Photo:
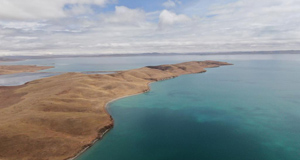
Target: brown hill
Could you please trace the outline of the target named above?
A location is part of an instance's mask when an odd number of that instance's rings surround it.
[[[0,75],[8,74],[12,74],[26,72],[35,72],[41,70],[49,69],[50,68],[54,68],[51,66],[44,66],[28,65],[0,65]]]
[[[230,64],[223,62],[208,61],[198,62],[194,61],[172,65],[150,66],[116,73],[107,75],[88,75],[77,73],[69,73],[33,81],[27,83],[21,86],[7,87],[0,87],[0,159],[19,160],[19,159],[28,160],[60,160],[69,158],[74,156],[98,138],[105,132],[113,126],[113,121],[106,111],[104,106],[110,101],[120,97],[142,93],[149,90],[148,83],[175,77],[186,74],[206,72],[204,68],[217,67]]]

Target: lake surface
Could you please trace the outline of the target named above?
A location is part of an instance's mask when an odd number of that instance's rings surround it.
[[[201,159],[210,160],[299,160],[300,152],[300,54],[280,55],[267,55],[223,55],[201,56],[169,56],[103,57],[46,59],[39,59],[5,63],[6,64],[16,65],[20,64],[49,65],[56,67],[45,71],[50,72],[75,72],[98,71],[113,71],[130,69],[150,65],[169,64],[195,60],[218,60],[232,63],[235,65],[209,69],[206,73],[181,76],[177,78],[151,84],[151,92],[121,99],[110,104],[108,109],[115,121],[115,126],[105,137],[82,155],[76,160],[164,160],[168,159],[177,160],[197,160]],[[22,82],[22,75],[9,75],[6,84],[18,79]],[[0,82],[5,80],[0,76]]]
[[[164,160],[168,159],[177,160],[197,160],[201,159],[216,160],[299,160],[300,154],[300,71],[300,55],[283,55],[267,57],[238,59],[223,58],[223,60],[231,62],[235,66],[226,66],[218,68],[208,69],[208,73],[187,75],[172,79],[151,84],[151,92],[121,99],[110,104],[108,109],[115,121],[115,126],[105,137],[82,155],[76,160]]]
[[[198,60],[213,60],[234,61],[265,60],[281,60],[296,61],[300,62],[299,54],[274,54],[276,55],[268,54],[257,54],[253,55],[249,54],[241,55],[204,55],[172,56],[140,56],[118,57],[92,57],[58,58],[36,59],[32,59],[21,61],[8,62],[4,62],[0,63],[2,65],[34,65],[51,66],[55,67],[45,70],[40,71],[43,72],[75,72],[98,71],[115,71],[133,69],[150,65],[170,64]]]

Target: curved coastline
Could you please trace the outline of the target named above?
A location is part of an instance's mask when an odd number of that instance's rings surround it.
[[[117,98],[114,99],[106,103],[104,107],[106,112],[110,117],[112,121],[111,127],[106,129],[105,131],[101,133],[99,131],[100,136],[93,141],[89,144],[82,150],[73,157],[72,158],[68,158],[65,160],[76,160],[76,158],[78,158],[86,151],[92,147],[99,141],[104,138],[105,134],[109,132],[113,127],[114,125],[114,121],[112,117],[108,111],[108,110],[110,103],[112,103],[118,100],[129,97],[138,95],[149,92],[151,89],[150,85],[153,83],[157,82],[159,81],[154,81],[156,82],[150,82],[146,85],[148,85],[148,90],[147,90],[143,92],[131,95],[124,96]]]
[[[99,134],[100,136],[94,140],[89,144],[85,146],[83,150],[82,150],[73,157],[72,158],[68,158],[65,160],[76,160],[76,158],[78,158],[86,151],[92,147],[99,141],[104,138],[105,134],[109,132],[114,126],[114,121],[111,114],[108,112],[109,104],[121,99],[129,97],[138,95],[149,92],[151,89],[151,84],[157,82],[172,79],[177,77],[179,76],[173,76],[175,77],[170,77],[155,81],[147,83],[148,89],[143,92],[138,93],[130,95],[119,97],[114,99],[107,102],[104,107],[106,112],[110,117],[112,122],[110,126],[109,124],[110,127],[105,129],[104,132],[99,131]],[[199,73],[203,73],[207,71],[205,70],[206,71],[199,72]],[[218,68],[216,67],[210,67],[213,68]],[[198,73],[194,73],[197,74],[199,74]]]
[[[148,85],[148,89],[143,92],[138,93],[130,95],[124,96],[111,100],[105,104],[104,109],[105,107],[106,114],[108,114],[110,116],[112,124],[107,126],[110,126],[104,130],[104,132],[99,131],[99,134],[100,136],[92,141],[91,143],[83,147],[85,148],[82,150],[73,157],[72,158],[68,158],[65,160],[76,160],[76,158],[79,158],[85,152],[92,147],[99,141],[104,138],[105,134],[109,132],[114,126],[114,121],[112,116],[108,111],[108,110],[110,103],[112,103],[118,100],[129,97],[138,95],[149,92],[151,89],[151,84],[157,82],[172,79],[178,77],[176,76],[177,77],[172,77],[159,80],[152,82],[148,82],[147,87]],[[199,73],[203,73],[207,71],[206,70],[204,71]],[[210,67],[213,68],[217,68],[215,67]],[[195,74],[199,74],[197,73],[195,73]]]
[[[21,157],[25,160],[46,159],[51,159],[56,160],[63,159],[72,160],[77,158],[99,140],[103,138],[110,130],[113,126],[114,122],[108,111],[109,104],[117,100],[147,92],[150,90],[150,84],[155,82],[173,78],[186,74],[193,74],[206,72],[205,68],[212,68],[230,64],[225,62],[209,61],[194,61],[171,65],[150,66],[106,75],[89,75],[78,73],[68,73],[57,76],[42,79],[29,82],[21,86],[15,87],[0,87],[0,94],[5,96],[0,97],[1,104],[0,121],[6,123],[1,123],[0,128],[7,132],[0,133],[0,139],[4,140],[5,143],[0,144],[0,157],[3,156],[9,159],[16,159]],[[15,153],[16,149],[11,148],[8,146],[16,146],[21,152]],[[10,114],[17,112],[19,113],[13,116]],[[47,146],[46,148],[38,147],[40,146]],[[14,125],[15,128],[8,127]],[[45,154],[40,155],[41,151]],[[29,137],[24,139],[24,136]]]

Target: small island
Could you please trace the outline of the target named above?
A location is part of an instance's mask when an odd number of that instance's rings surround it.
[[[0,86],[0,93],[0,157],[4,159],[43,160],[49,159],[54,160],[71,159],[93,144],[96,140],[101,139],[106,132],[113,127],[113,119],[106,111],[105,107],[110,101],[123,97],[143,93],[149,90],[149,83],[172,78],[185,74],[201,73],[206,71],[205,68],[217,67],[230,64],[225,62],[209,61],[194,61],[170,65],[151,66],[108,74],[103,75],[97,74],[68,73],[29,82],[23,85],[10,87]]]
[[[11,74],[21,73],[26,72],[34,72],[47,69],[53,68],[53,66],[44,66],[28,65],[0,65],[0,75]]]

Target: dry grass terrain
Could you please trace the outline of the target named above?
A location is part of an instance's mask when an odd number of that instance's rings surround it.
[[[52,68],[54,67],[50,66],[44,66],[28,65],[0,65],[0,75],[8,74],[12,74],[26,72],[35,72],[41,70]]]
[[[195,61],[172,65],[151,66],[105,75],[89,75],[78,73],[69,73],[33,81],[27,83],[21,86],[9,87],[0,87],[0,160],[60,160],[67,159],[74,156],[100,136],[104,132],[113,126],[113,122],[111,118],[107,113],[105,109],[106,103],[119,97],[142,93],[149,90],[148,83],[175,77],[186,74],[206,72],[204,68],[217,67],[230,64],[223,62],[208,61],[198,62]]]

